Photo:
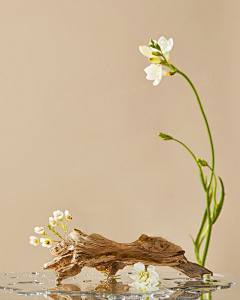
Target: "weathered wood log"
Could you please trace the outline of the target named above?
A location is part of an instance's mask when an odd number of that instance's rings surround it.
[[[137,241],[128,244],[118,243],[107,239],[98,234],[92,234],[88,236],[79,230],[74,229],[64,240],[51,249],[51,253],[56,256],[51,262],[44,264],[43,269],[53,269],[59,273],[56,281],[59,283],[65,279],[80,273],[83,267],[92,267],[110,276],[115,274],[126,266],[132,266],[134,263],[141,262],[146,265],[163,266],[168,266],[178,270],[188,276],[194,278],[200,278],[205,274],[212,274],[212,272],[197,264],[189,262],[184,255],[185,251],[180,247],[160,237],[150,237],[143,234]]]

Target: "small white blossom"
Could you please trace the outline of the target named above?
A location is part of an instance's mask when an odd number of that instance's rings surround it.
[[[145,266],[144,264],[139,262],[139,263],[134,264],[134,266],[130,278],[134,280],[133,284],[129,284],[129,286],[133,287],[141,292],[155,291],[158,290],[159,280],[159,276],[155,271],[155,267],[151,265],[147,267],[147,271],[145,271]]]
[[[52,217],[49,217],[49,221],[50,225],[54,227],[55,226],[57,225],[57,221]]]
[[[67,209],[65,212],[65,216],[66,220],[69,220],[67,221],[72,220],[72,216]]]
[[[36,237],[34,236],[30,236],[30,240],[29,243],[34,246],[37,246],[40,242],[40,240]]]
[[[155,86],[159,84],[163,76],[167,75],[169,73],[165,70],[163,70],[161,65],[151,64],[151,65],[144,69],[144,70],[146,73],[147,74],[146,79],[150,80],[154,80],[153,85]]]
[[[142,46],[139,46],[139,49],[141,53],[145,56],[149,58],[154,56],[153,54],[152,56],[152,51],[155,51],[153,50],[149,47],[144,45],[140,45]]]
[[[53,212],[54,218],[56,220],[62,220],[63,218],[63,212],[62,212],[59,210]]]
[[[52,245],[52,241],[51,240],[46,238],[45,240],[45,238],[41,238],[40,241],[41,242],[43,247],[45,247],[50,248]]]
[[[45,231],[43,227],[35,227],[34,229],[35,233],[37,233],[43,235],[45,234]]]
[[[171,37],[168,41],[165,37],[161,36],[157,42],[159,45],[161,49],[163,54],[166,58],[168,61],[169,59],[169,53],[172,49],[173,45],[173,40]],[[157,50],[152,50],[155,51]]]

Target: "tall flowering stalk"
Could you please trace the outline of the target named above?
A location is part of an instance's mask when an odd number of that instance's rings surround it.
[[[159,84],[163,76],[167,75],[170,76],[177,74],[181,75],[188,82],[194,93],[196,98],[205,123],[209,140],[211,152],[211,162],[210,166],[204,159],[197,158],[189,148],[182,142],[164,133],[159,132],[159,136],[164,140],[172,140],[182,145],[190,154],[194,160],[198,168],[201,182],[206,198],[206,207],[199,230],[195,239],[191,236],[194,246],[197,263],[204,267],[205,264],[211,237],[212,228],[219,216],[222,209],[225,194],[222,180],[219,176],[219,180],[221,187],[221,193],[219,202],[216,197],[217,185],[217,181],[214,169],[215,163],[213,142],[208,122],[205,114],[198,94],[193,84],[186,74],[182,72],[169,62],[169,53],[172,49],[173,45],[173,39],[166,40],[163,36],[157,41],[150,39],[150,44],[147,46],[140,46],[139,48],[141,53],[148,58],[151,63],[152,64],[143,70],[147,73],[147,80],[154,80],[153,85],[155,86]],[[210,168],[210,175],[208,181],[206,175],[204,175],[203,168]],[[203,248],[203,252],[199,253],[202,246]],[[163,66],[169,69],[164,71]]]

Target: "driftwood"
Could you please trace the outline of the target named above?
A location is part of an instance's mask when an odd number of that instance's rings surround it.
[[[192,278],[200,278],[205,274],[212,274],[212,272],[197,264],[189,262],[184,255],[185,251],[180,247],[160,237],[150,237],[143,234],[137,241],[128,244],[118,243],[107,239],[98,234],[92,234],[88,236],[79,230],[74,229],[64,240],[51,249],[51,253],[56,256],[51,262],[44,264],[43,269],[54,269],[58,274],[57,282],[59,283],[63,280],[72,276],[75,276],[80,273],[83,267],[92,267],[110,276],[115,274],[120,270],[127,266],[132,266],[134,263],[141,262],[146,265],[163,266],[169,266],[179,271]]]

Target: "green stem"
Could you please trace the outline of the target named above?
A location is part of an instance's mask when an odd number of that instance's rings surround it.
[[[63,239],[59,233],[54,230],[54,228],[51,228],[51,229],[53,232],[54,233],[60,238]]]
[[[209,138],[211,150],[212,159],[211,172],[210,178],[206,189],[206,199],[207,205],[206,209],[207,211],[208,227],[208,231],[206,239],[206,241],[202,258],[201,263],[202,266],[204,266],[209,246],[209,241],[210,243],[212,225],[211,218],[210,206],[209,191],[211,184],[214,172],[214,165],[215,161],[214,156],[214,152],[213,143],[210,130],[207,119],[202,106],[200,99],[196,90],[193,84],[189,78],[183,73],[179,70],[175,71],[184,77],[187,80],[191,87],[197,99],[199,106],[201,112],[206,126]]]
[[[211,149],[212,159],[211,173],[208,185],[208,189],[210,187],[212,180],[214,169],[214,165],[215,161],[214,156],[214,151],[212,139],[211,135],[210,130],[207,119],[202,106],[200,99],[196,90],[193,84],[190,80],[184,73],[179,70],[177,70],[176,73],[178,73],[184,77],[188,82],[193,90],[198,102],[202,115],[204,119],[204,120],[207,130],[210,142]]]
[[[202,234],[204,228],[206,224],[207,215],[207,211],[206,209],[202,220],[201,226],[198,233],[196,240],[196,243],[199,244],[199,241]]]
[[[194,159],[199,169],[199,173],[202,184],[205,191],[206,191],[206,187],[204,181],[203,173],[201,167],[201,165],[200,167],[197,161],[197,160],[196,156],[193,153],[185,144],[178,140],[174,138],[171,139],[182,145],[191,155]]]
[[[206,194],[207,209],[208,225],[208,230],[205,245],[203,253],[201,262],[201,266],[203,266],[204,267],[207,254],[209,246],[211,236],[212,224],[210,209],[209,193],[209,189]]]
[[[176,141],[177,142],[183,146],[192,156],[196,162],[196,157],[193,153],[185,144],[178,140],[173,138],[172,140]]]

